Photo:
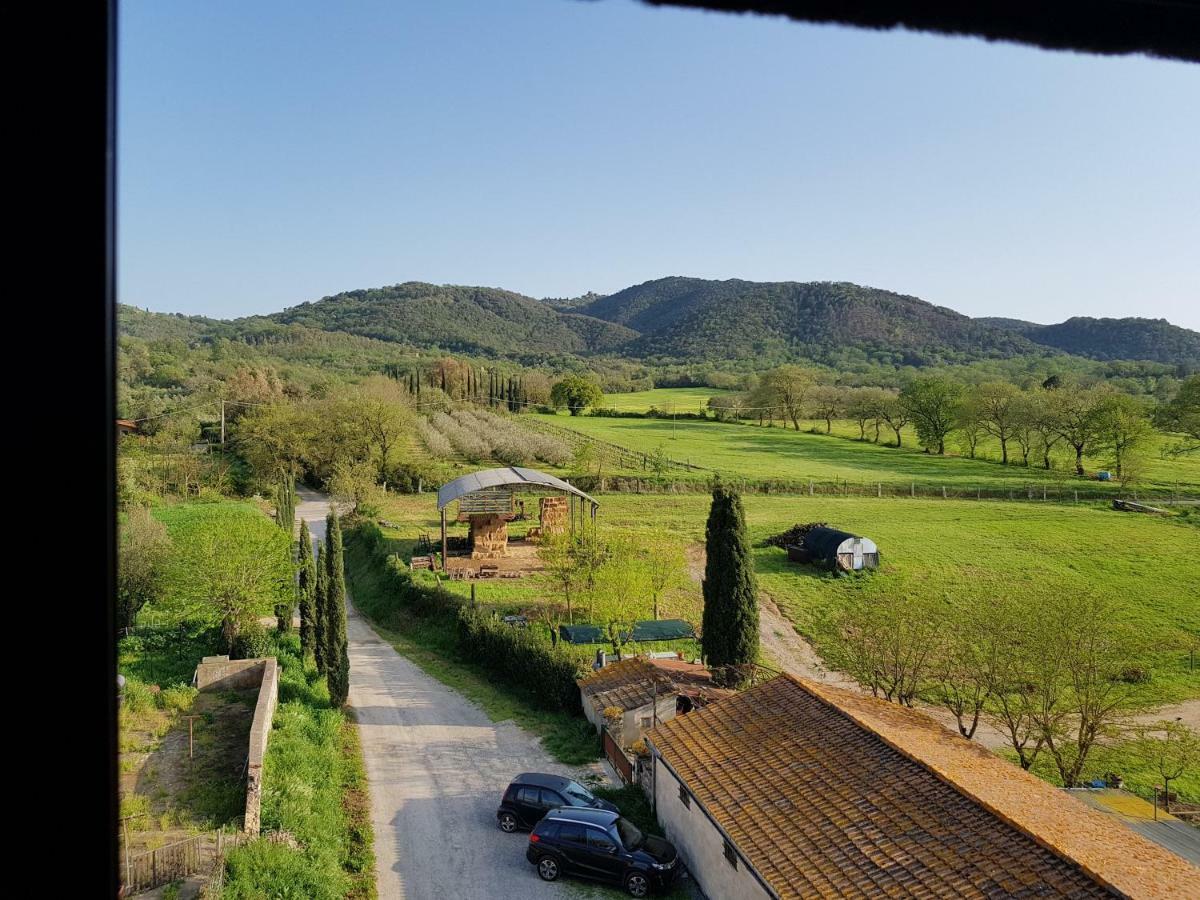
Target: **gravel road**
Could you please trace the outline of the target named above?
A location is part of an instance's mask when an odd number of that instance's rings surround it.
[[[504,788],[521,771],[540,771],[580,777],[590,771],[603,774],[600,764],[591,769],[572,769],[552,761],[537,739],[510,722],[492,722],[479,707],[426,674],[381,639],[349,603],[348,632],[351,675],[349,703],[358,722],[370,794],[375,841],[377,882],[380,900],[495,900],[502,897],[542,897],[579,896],[582,882],[542,883],[525,857],[526,834],[505,835],[495,825],[495,811]],[[307,521],[315,540],[323,536],[328,497],[301,487],[297,513]]]

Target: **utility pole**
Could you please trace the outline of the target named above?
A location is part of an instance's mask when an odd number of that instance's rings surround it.
[[[221,434],[220,441],[223,450],[225,446],[225,402],[223,398],[221,401]]]

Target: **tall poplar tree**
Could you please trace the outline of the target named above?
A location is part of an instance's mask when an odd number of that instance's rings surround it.
[[[299,545],[299,565],[298,589],[300,620],[300,637],[302,653],[313,652],[315,636],[316,596],[317,570],[313,553],[312,540],[306,522],[302,520]]]
[[[718,482],[713,489],[711,506],[706,528],[706,565],[702,588],[704,600],[702,646],[709,665],[715,667],[753,663],[757,658],[759,647],[759,616],[756,585],[750,546],[745,529],[745,516],[740,494]]]
[[[327,517],[327,544],[328,586],[326,598],[326,621],[325,648],[326,671],[331,703],[336,708],[345,704],[348,695],[349,677],[346,612],[345,600],[346,596],[342,533],[338,516],[335,509]]]

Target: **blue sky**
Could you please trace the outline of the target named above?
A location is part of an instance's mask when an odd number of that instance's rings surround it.
[[[606,292],[665,275],[762,280],[844,280],[909,293],[974,316],[1001,315],[1052,323],[1073,315],[1161,317],[1200,330],[1200,66],[1135,57],[1107,58],[903,32],[875,32],[641,5],[625,0],[548,0],[330,3],[124,0],[120,10],[118,266],[121,302],[157,310],[231,317],[272,311],[340,291],[412,280],[502,287],[539,297]]]

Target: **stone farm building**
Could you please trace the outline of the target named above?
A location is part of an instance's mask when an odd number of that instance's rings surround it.
[[[627,746],[653,727],[675,717],[678,693],[670,678],[660,669],[640,657],[631,657],[605,666],[587,677],[578,680],[584,714],[599,732],[605,723],[604,711],[613,707],[622,711],[620,722],[609,723],[620,746]]]
[[[922,712],[845,690],[783,675],[660,725],[646,735],[653,757],[653,792],[657,817],[706,895],[717,899],[913,896],[940,897],[1200,897],[1200,869],[1060,790],[943,727]]]

